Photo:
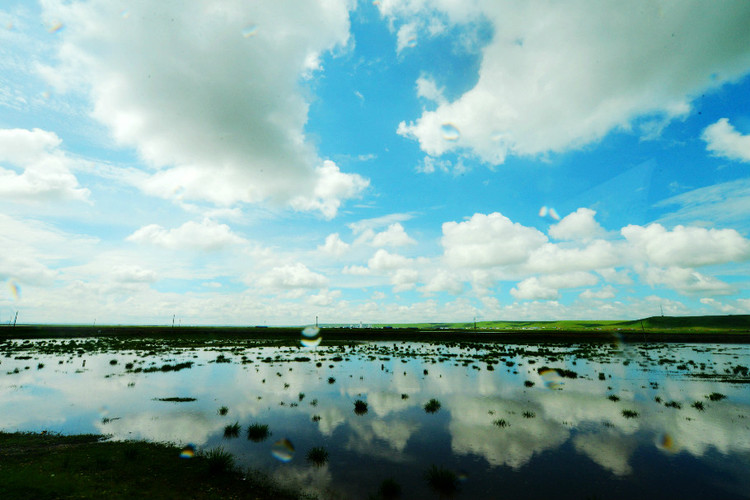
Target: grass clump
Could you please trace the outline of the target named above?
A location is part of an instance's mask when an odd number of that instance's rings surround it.
[[[451,495],[458,491],[459,481],[456,473],[450,470],[433,464],[425,473],[424,477],[428,485],[432,490],[441,495]]]
[[[248,440],[255,442],[261,442],[268,438],[269,434],[268,425],[266,424],[252,423],[254,424],[249,425],[247,431],[247,436]]]
[[[498,419],[492,422],[496,426],[500,428],[505,428],[510,426],[510,425],[506,420],[502,419]]]
[[[535,412],[531,411],[524,411],[522,414],[524,418],[535,418]]]
[[[240,426],[238,422],[234,422],[236,423],[225,426],[224,431],[224,437],[227,438],[235,438],[239,436]]]
[[[723,399],[727,398],[727,396],[723,394],[715,392],[714,392],[710,394],[705,397],[711,401],[719,401]]]
[[[524,382],[524,386],[529,388],[534,386],[536,384],[532,381],[527,380],[527,381]]]
[[[218,410],[217,412],[220,416],[224,416],[228,414],[229,409],[225,406],[221,406]]]
[[[356,400],[354,403],[354,413],[358,415],[363,415],[367,413],[368,411],[368,404],[365,402],[361,400]]]
[[[401,494],[401,487],[399,483],[391,478],[389,478],[382,481],[378,490],[378,495],[385,500],[389,500],[398,498]]]
[[[227,452],[221,446],[207,451],[204,455],[208,465],[208,469],[212,474],[223,475],[228,474],[235,471],[235,467],[234,458],[231,453]]]
[[[337,380],[333,377],[329,377],[328,379],[328,383],[330,384],[334,384],[336,381]]]
[[[702,401],[695,401],[695,402],[691,404],[691,406],[699,411],[704,411],[705,409],[705,407]]]
[[[433,398],[434,399],[431,399],[424,405],[424,409],[426,413],[435,413],[440,410],[441,406],[441,404],[438,400]]]
[[[637,418],[639,415],[639,413],[635,411],[627,409],[623,409],[622,411],[622,415],[626,418]]]
[[[307,461],[316,466],[319,467],[325,464],[328,460],[328,453],[326,449],[322,447],[314,447],[309,450],[306,456]]]
[[[156,400],[166,402],[189,402],[196,401],[196,398],[188,397],[169,397],[165,398],[156,398]]]
[[[617,402],[621,399],[616,395],[610,395],[609,394],[608,399],[614,402]]]
[[[669,407],[677,409],[681,409],[682,408],[681,404],[675,401],[670,401],[666,403],[665,402],[665,407]]]

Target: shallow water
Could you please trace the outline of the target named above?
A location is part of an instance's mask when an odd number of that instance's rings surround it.
[[[28,342],[23,349],[6,349],[0,365],[0,429],[107,434],[116,439],[143,439],[196,445],[199,451],[221,446],[232,453],[239,464],[267,471],[281,483],[327,498],[365,498],[376,494],[382,481],[390,477],[401,486],[401,498],[438,498],[442,493],[431,488],[424,474],[433,465],[446,469],[458,479],[456,498],[553,497],[562,498],[702,497],[749,498],[750,483],[750,387],[741,367],[750,365],[750,346],[697,344],[625,345],[614,340],[612,344],[560,346],[461,344],[450,345],[392,342],[310,348],[241,346],[236,348],[170,349],[156,353],[132,351],[67,354],[41,354],[53,341]],[[285,437],[295,447],[292,459],[285,463],[272,457],[273,444]],[[260,443],[247,439],[247,427],[253,423],[268,424],[271,435]],[[318,467],[306,460],[307,451],[318,445],[328,450],[328,462]],[[175,371],[142,371],[190,361],[193,367]],[[224,437],[224,427],[237,422],[241,426],[238,438]],[[576,379],[540,369],[545,366],[576,373]],[[430,399],[439,400],[440,409],[430,414],[423,408]],[[356,399],[367,403],[367,412],[359,415],[353,410]],[[171,397],[196,398],[188,402],[159,401]],[[713,392],[727,397],[711,401]]]

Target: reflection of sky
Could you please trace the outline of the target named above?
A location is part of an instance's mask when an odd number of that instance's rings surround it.
[[[715,367],[709,371],[723,374],[725,368],[750,361],[750,346],[685,345],[645,350],[633,345],[625,352],[596,347],[586,353],[576,348],[526,348],[524,352],[506,353],[490,372],[485,361],[464,362],[487,351],[421,344],[398,344],[399,354],[390,353],[393,343],[372,343],[351,348],[323,347],[313,350],[259,347],[240,351],[184,350],[148,358],[138,353],[104,353],[67,356],[31,354],[33,359],[17,360],[20,350],[0,359],[0,429],[110,434],[116,439],[143,439],[195,444],[204,449],[222,445],[245,464],[268,470],[284,482],[305,483],[309,491],[341,491],[357,497],[347,484],[360,484],[373,492],[384,477],[403,478],[415,496],[427,494],[419,479],[432,462],[464,470],[472,479],[463,488],[481,494],[491,475],[504,471],[517,479],[550,460],[581,461],[594,478],[641,478],[644,468],[686,459],[719,472],[732,470],[728,463],[750,457],[750,396],[745,385],[690,378],[697,370],[676,370],[675,365],[691,360]],[[548,390],[537,370],[544,365],[577,371],[578,379],[566,379],[562,390]],[[270,456],[271,443],[285,436],[298,450],[291,464],[280,464]],[[125,373],[126,362],[142,368],[193,361],[194,367],[177,372]],[[325,468],[312,470],[305,460],[306,451],[315,446],[326,446],[331,460]],[[254,422],[269,424],[272,436],[261,444],[245,440],[244,431]],[[239,439],[223,439],[223,427],[238,421],[243,431]],[[442,406],[436,414],[427,414],[422,408],[430,398],[438,398]],[[736,473],[726,482],[740,492],[749,479]],[[353,404],[357,398],[369,403],[366,415],[354,415]],[[688,484],[697,480],[671,467],[672,479]],[[193,397],[195,402],[175,403],[156,400],[169,397]],[[715,403],[705,398],[714,391],[728,397]],[[219,353],[231,359],[232,363],[215,363]],[[680,402],[682,409],[664,407],[666,401]],[[690,405],[701,400],[706,407],[703,413]],[[638,418],[625,418],[624,409],[638,412]],[[658,445],[665,434],[671,443],[668,449]],[[659,366],[661,356],[679,361]],[[221,405],[230,408],[227,416],[217,414]],[[259,362],[278,355],[287,361]],[[290,361],[299,355],[312,358],[306,362]],[[608,396],[616,395],[621,399],[613,403]],[[502,418],[505,428],[493,424]],[[331,361],[338,354],[345,361]]]

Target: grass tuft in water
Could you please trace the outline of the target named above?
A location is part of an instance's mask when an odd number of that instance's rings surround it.
[[[328,453],[326,449],[322,447],[314,447],[309,450],[306,456],[307,461],[318,467],[324,465],[328,460]]]
[[[622,409],[622,415],[626,418],[637,418],[639,415],[639,413],[635,411],[626,409]]]
[[[229,410],[228,407],[224,406],[221,406],[218,410],[218,414],[222,416],[223,416],[227,415]]]
[[[535,412],[531,411],[524,411],[522,414],[524,418],[535,418]]]
[[[235,438],[239,436],[240,426],[238,422],[234,422],[236,423],[225,426],[224,431],[224,437],[227,438]]]
[[[621,399],[616,395],[610,395],[609,394],[608,399],[614,402],[617,402]]]
[[[234,458],[231,453],[227,452],[221,447],[217,447],[206,452],[205,457],[207,461],[209,471],[214,474],[227,474],[235,471],[235,467]]]
[[[361,400],[356,400],[354,403],[354,413],[358,415],[363,415],[367,413],[368,411],[368,404],[365,402]]]
[[[702,401],[695,401],[695,402],[691,404],[691,406],[699,411],[704,411],[705,409],[705,407]]]
[[[247,431],[247,436],[248,440],[255,442],[261,442],[268,438],[269,434],[268,425],[266,424],[252,423],[254,424],[249,425]]]
[[[441,495],[451,495],[458,491],[459,483],[457,474],[450,470],[433,464],[425,473],[424,477],[428,485],[432,490]]]
[[[506,420],[502,419],[498,419],[492,422],[496,426],[500,428],[505,428],[510,426],[510,425]]]
[[[441,404],[438,400],[433,398],[434,399],[431,399],[424,405],[424,409],[426,413],[435,413],[440,410],[441,406]]]
[[[710,394],[705,397],[711,401],[719,401],[723,399],[727,398],[727,396],[723,394],[715,392],[714,392]]]

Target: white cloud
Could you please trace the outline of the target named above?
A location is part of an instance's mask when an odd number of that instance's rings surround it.
[[[546,275],[539,277],[534,276],[526,279],[518,283],[516,287],[510,290],[510,294],[517,299],[522,300],[555,300],[559,298],[559,289],[576,288],[593,285],[597,283],[598,279],[595,275],[581,271],[556,275]]]
[[[156,281],[157,277],[156,273],[152,270],[146,269],[136,265],[117,265],[112,271],[112,276],[115,281],[122,283],[151,283]]]
[[[447,292],[458,296],[463,290],[463,283],[456,275],[444,270],[440,270],[419,290],[423,293]]]
[[[359,234],[372,229],[373,231],[382,227],[386,227],[398,222],[403,222],[412,219],[414,215],[407,213],[395,213],[379,217],[361,220],[353,223],[349,223],[348,226],[354,234]]]
[[[399,53],[406,48],[410,48],[416,46],[417,42],[417,25],[414,23],[409,23],[401,26],[397,33],[397,53]]]
[[[396,270],[405,267],[410,263],[410,259],[398,254],[388,252],[387,250],[380,249],[368,260],[368,267],[373,270]]]
[[[446,101],[443,95],[444,91],[444,88],[438,86],[432,78],[422,75],[416,80],[417,96],[441,104]]]
[[[707,127],[702,134],[702,138],[707,144],[707,150],[712,152],[716,156],[725,157],[729,159],[744,162],[750,162],[750,135],[742,135],[730,124],[727,118],[722,118],[715,123]]]
[[[588,289],[581,293],[580,297],[584,299],[598,299],[602,300],[606,299],[610,299],[615,297],[615,289],[610,285],[608,285],[596,291]]]
[[[338,233],[332,233],[327,236],[324,244],[319,246],[318,245],[318,250],[333,256],[339,257],[346,253],[351,246],[341,240]]]
[[[414,288],[419,277],[418,270],[407,268],[403,268],[397,270],[391,277],[391,284],[394,285],[393,288],[394,293],[396,293]]]
[[[729,284],[711,276],[708,276],[691,269],[676,267],[661,268],[657,267],[649,267],[641,274],[646,283],[650,285],[664,285],[683,294],[690,295],[702,294],[703,295],[721,295],[734,293],[735,289]]]
[[[167,198],[202,200],[225,206],[243,202],[290,203],[296,210],[320,210],[326,218],[334,217],[343,199],[357,196],[369,182],[359,176],[342,173],[334,163],[320,160],[304,133],[309,105],[299,83],[320,67],[320,55],[349,44],[349,1],[249,4],[240,0],[217,3],[206,0],[182,4],[144,1],[128,2],[129,17],[120,16],[118,9],[106,0],[73,3],[53,0],[43,2],[44,18],[62,21],[67,28],[56,35],[59,40],[58,65],[38,68],[41,74],[60,91],[73,90],[85,92],[93,104],[93,117],[108,127],[119,144],[136,148],[141,158],[159,170],[138,184],[146,193]],[[254,36],[244,37],[243,30],[253,24]]]
[[[177,228],[167,229],[157,224],[152,224],[142,227],[126,238],[128,241],[150,244],[170,249],[218,250],[231,245],[240,244],[247,241],[232,232],[229,226],[206,219],[199,223],[190,220]]]
[[[89,199],[90,191],[79,186],[78,181],[72,172],[73,162],[59,148],[62,141],[55,133],[37,129],[32,130],[16,129],[0,129],[0,197],[13,200],[51,201],[72,199],[85,201]],[[8,169],[1,167],[4,162],[23,170],[20,174],[14,169]]]
[[[750,6],[740,1],[719,8],[701,1],[686,1],[670,6],[645,0],[616,5],[610,2],[563,4],[535,1],[529,2],[491,1],[457,2],[426,2],[416,0],[380,6],[381,12],[393,22],[411,23],[420,18],[444,16],[451,24],[467,24],[482,19],[492,24],[493,38],[483,49],[477,84],[453,101],[423,113],[416,121],[400,123],[398,133],[418,140],[423,152],[436,157],[446,152],[467,150],[490,164],[501,164],[507,155],[538,155],[549,151],[561,152],[599,140],[612,130],[629,129],[638,117],[647,117],[645,134],[653,133],[653,123],[665,123],[690,112],[690,100],[703,91],[740,78],[750,70],[750,32],[745,26]],[[461,132],[457,139],[447,139],[440,129],[449,122]]]
[[[595,221],[594,217],[596,213],[595,211],[587,208],[579,208],[577,211],[564,217],[559,223],[552,225],[549,229],[549,235],[554,238],[560,240],[585,240],[593,238],[604,232],[601,226]]]
[[[309,269],[303,263],[295,263],[274,268],[259,279],[257,283],[263,287],[268,287],[274,289],[308,289],[323,288],[328,285],[328,278]]]
[[[620,245],[604,240],[595,240],[584,245],[579,245],[568,248],[557,244],[547,243],[532,251],[524,268],[532,272],[558,273],[576,270],[595,270],[617,266],[623,263],[623,253]]]
[[[341,296],[341,290],[326,290],[321,290],[318,294],[312,295],[308,298],[308,303],[312,305],[317,306],[325,307],[333,305]]]
[[[443,234],[442,243],[446,260],[451,265],[461,267],[488,267],[511,264],[518,264],[527,260],[530,252],[547,242],[547,237],[536,229],[523,226],[518,223],[514,223],[500,213],[495,212],[488,215],[477,213],[467,221],[459,223],[453,222],[447,222],[442,225]]]
[[[374,235],[370,244],[376,247],[382,247],[386,246],[395,247],[407,245],[412,245],[416,244],[416,241],[409,237],[400,223],[393,223],[386,230]]]
[[[750,258],[750,242],[733,229],[707,229],[695,227],[676,226],[673,230],[669,231],[659,224],[654,223],[645,227],[634,225],[628,225],[620,231],[627,241],[651,263],[660,266],[692,267],[746,260]]]
[[[356,275],[361,276],[369,275],[372,273],[368,267],[364,266],[353,265],[351,266],[345,266],[342,271],[342,274]]]

